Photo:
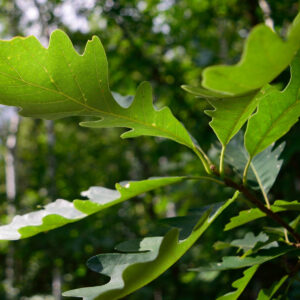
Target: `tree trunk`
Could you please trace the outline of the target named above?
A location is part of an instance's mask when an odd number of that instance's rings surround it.
[[[5,164],[5,179],[6,187],[7,209],[7,215],[9,219],[12,219],[16,211],[15,204],[17,188],[16,187],[16,172],[15,161],[16,163],[15,153],[17,141],[17,134],[19,123],[19,117],[17,113],[14,113],[10,119],[9,124],[9,129],[6,141],[6,146],[4,158]],[[17,289],[14,288],[15,273],[14,270],[14,243],[9,243],[9,244],[5,261],[5,286],[6,298],[10,300],[16,299],[17,293]]]

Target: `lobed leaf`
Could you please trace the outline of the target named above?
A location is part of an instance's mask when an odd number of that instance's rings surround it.
[[[231,66],[222,65],[209,67],[204,70],[202,84],[204,88],[232,95],[243,94],[252,90],[259,89],[271,81],[276,77],[289,65],[300,46],[300,14],[298,14],[291,26],[287,41],[283,41],[279,36],[266,25],[258,25],[253,29],[247,38],[241,60],[238,64]]]
[[[290,246],[280,246],[278,247],[274,247],[267,249],[262,250],[257,254],[249,256],[224,256],[221,262],[215,263],[210,263],[208,267],[200,267],[191,270],[193,271],[220,271],[232,269],[236,269],[253,266],[259,264],[259,265],[291,252],[295,252],[296,255],[300,254],[300,250],[294,247]]]
[[[231,98],[232,96],[225,93],[209,90],[206,89],[200,86],[201,87],[196,87],[188,85],[182,85],[181,88],[187,92],[191,94],[200,98],[211,99],[216,99]]]
[[[179,227],[171,230],[163,237],[151,237],[136,241],[130,241],[118,245],[116,249],[124,253],[101,254],[91,258],[88,262],[88,266],[94,271],[110,277],[110,281],[106,285],[76,289],[64,293],[63,296],[79,297],[88,300],[96,299],[99,300],[103,299],[108,300],[120,299],[145,285],[160,275],[178,260],[195,242],[202,234],[223,211],[227,207],[232,203],[239,193],[237,191],[234,196],[224,203],[211,206],[204,211],[192,228],[190,226],[190,217],[184,217],[180,218]],[[188,236],[181,239],[179,235],[180,229],[185,230],[191,230]]]
[[[266,149],[255,157],[253,159],[250,164],[250,167],[248,171],[248,180],[253,182],[257,182],[261,190],[265,194],[267,194],[273,185],[277,177],[282,165],[283,160],[278,160],[285,146],[284,142],[275,148],[271,145]],[[237,134],[235,138],[229,143],[226,149],[225,156],[225,161],[233,167],[241,177],[246,164],[249,158],[248,154],[244,147],[242,134]]]
[[[164,186],[176,183],[184,180],[186,177],[163,177],[159,178],[151,178],[141,181],[132,181],[116,184],[116,190],[109,189],[101,187],[92,187],[87,191],[81,194],[90,200],[75,200],[71,202],[61,199],[56,200],[52,203],[48,204],[41,210],[23,215],[19,215],[15,216],[10,224],[6,225],[0,226],[0,240],[17,240],[33,236],[39,233],[51,230],[73,222],[78,221],[90,215],[122,202],[145,192]]]
[[[260,265],[255,265],[251,267],[243,272],[243,277],[237,280],[232,283],[232,287],[237,289],[235,291],[228,293],[222,296],[217,298],[217,300],[234,300],[238,299],[250,281],[252,277],[253,277],[259,266]]]
[[[260,232],[256,237],[252,232],[248,232],[244,237],[245,238],[233,240],[230,244],[241,249],[245,252],[249,250],[254,248],[259,242],[265,242],[269,240],[269,236],[262,232]]]
[[[257,236],[256,236],[251,232],[247,233],[243,239],[240,239],[234,240],[230,242],[223,242],[219,241],[217,242],[213,245],[216,250],[221,250],[232,247],[238,247],[238,253],[241,248],[245,254],[242,255],[246,256],[251,254],[251,255],[262,249],[269,249],[273,247],[278,247],[277,238],[273,237],[270,238],[269,236],[262,232]]]
[[[0,41],[0,49],[1,53],[0,62],[0,104],[22,107],[21,115],[49,119],[54,119],[72,116],[94,116],[102,119],[99,121],[82,123],[83,126],[94,127],[123,127],[132,129],[122,134],[123,138],[135,137],[143,135],[158,136],[168,138],[194,149],[194,145],[189,134],[181,123],[175,118],[167,107],[157,110],[153,107],[152,89],[149,83],[145,82],[140,85],[133,100],[124,102],[115,94],[115,100],[109,88],[108,77],[108,65],[104,49],[98,37],[94,36],[87,44],[83,55],[79,55],[74,49],[72,43],[64,32],[57,30],[51,34],[49,48],[44,48],[35,37],[31,36],[24,38],[18,37],[8,41]]]
[[[227,223],[224,230],[226,231],[240,226],[257,219],[262,218],[266,216],[264,212],[261,211],[257,208],[251,208],[253,209],[245,210],[241,211],[237,216],[231,218],[229,223]],[[295,210],[295,208],[299,209],[299,205],[300,203],[296,200],[291,202],[282,200],[276,200],[272,206],[271,204],[271,210],[276,213],[291,210]]]
[[[211,99],[207,100],[216,110],[206,110],[205,112],[208,116],[212,117],[212,121],[209,124],[212,128],[223,146],[224,147],[228,144],[231,139],[235,136],[240,129],[248,119],[255,109],[257,105],[259,99],[255,94],[251,93],[243,96],[227,98],[223,99]]]
[[[300,82],[300,51],[295,57],[291,65],[291,79],[287,86],[282,92],[271,88],[267,90],[264,96],[260,100],[257,111],[249,120],[245,135],[245,146],[249,154],[251,159],[289,131],[292,126],[297,122],[300,115],[300,101],[298,97]]]
[[[285,282],[288,278],[288,275],[287,275],[283,277],[279,280],[280,281],[274,283],[270,288],[271,289],[264,289],[259,292],[257,300],[271,300],[272,298],[275,294]]]

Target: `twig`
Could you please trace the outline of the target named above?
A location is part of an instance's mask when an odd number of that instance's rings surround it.
[[[279,216],[271,210],[266,207],[258,198],[243,185],[240,185],[231,180],[225,177],[224,181],[226,185],[240,191],[249,201],[257,207],[268,216],[274,220],[276,222],[285,228],[291,235],[295,240],[298,243],[294,244],[295,246],[299,244],[300,244],[300,235],[288,224]]]

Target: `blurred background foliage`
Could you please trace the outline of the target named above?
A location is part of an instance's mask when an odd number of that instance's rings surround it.
[[[111,90],[126,95],[134,95],[137,85],[145,79],[153,85],[155,97],[154,102],[157,107],[168,105],[176,116],[200,143],[208,151],[216,140],[208,124],[209,119],[203,112],[203,102],[180,89],[181,84],[198,85],[201,79],[201,72],[205,66],[220,63],[236,63],[240,57],[244,40],[252,27],[259,23],[273,24],[276,31],[281,35],[285,34],[288,26],[299,10],[299,0],[244,0],[116,0],[73,0],[0,0],[0,37],[5,40],[17,35],[36,35],[46,47],[50,33],[58,27],[67,32],[78,51],[82,53],[87,40],[96,35],[100,37],[108,55]],[[13,109],[0,107],[0,224],[8,223],[13,215],[31,211],[58,198],[72,200],[80,197],[81,192],[95,185],[113,188],[115,183],[124,180],[136,180],[154,176],[196,174],[202,171],[201,164],[189,150],[169,140],[146,137],[124,140],[118,138],[122,130],[116,129],[95,130],[78,127],[79,118],[71,118],[52,122],[17,117]],[[0,299],[49,299],[60,299],[61,290],[84,286],[97,285],[103,279],[86,268],[85,262],[90,256],[111,250],[119,242],[157,232],[157,220],[167,216],[184,215],[191,209],[210,203],[224,200],[231,194],[229,189],[222,190],[212,182],[186,182],[143,195],[77,223],[32,238],[10,243],[0,241]],[[231,289],[231,282],[240,276],[242,272],[206,273],[187,272],[188,268],[217,260],[230,250],[216,251],[212,245],[217,241],[243,237],[249,231],[257,233],[266,221],[231,232],[222,232],[227,220],[247,205],[242,202],[231,207],[181,260],[158,279],[126,299],[144,299],[165,300],[214,299]],[[299,164],[300,138],[298,125],[293,128],[285,138],[287,146],[283,154],[284,164],[276,185],[272,190],[272,199],[294,200],[300,192],[300,173]],[[241,299],[255,299],[257,291],[280,277],[284,262],[277,262],[276,270],[272,264],[265,264]],[[13,161],[12,170],[15,176],[15,194],[8,195],[9,163]],[[290,75],[286,70],[277,81],[282,84],[286,83]]]

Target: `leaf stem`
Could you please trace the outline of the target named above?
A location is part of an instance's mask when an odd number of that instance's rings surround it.
[[[212,174],[212,170],[211,167],[213,166],[210,160],[206,154],[205,153],[200,146],[196,145],[195,145],[193,149],[194,151],[197,155],[201,161],[205,169],[205,170],[208,174]]]
[[[270,209],[271,207],[266,191],[265,191],[261,181],[255,169],[256,168],[252,168],[252,170],[254,173],[256,177],[261,191],[263,195],[264,199],[266,203],[266,206]]]
[[[300,234],[299,234],[288,224],[279,216],[270,209],[265,206],[264,205],[260,200],[256,198],[256,196],[249,191],[244,185],[240,185],[231,180],[226,178],[224,181],[226,185],[235,189],[239,191],[253,204],[257,207],[268,216],[271,218],[286,229],[296,241],[298,245],[300,242]]]
[[[245,167],[243,174],[243,184],[246,185],[247,177],[247,173],[251,162],[251,158],[250,156]]]
[[[220,176],[223,177],[224,173],[224,156],[225,154],[226,146],[223,146],[222,144],[222,148],[220,156],[220,161],[219,168]]]
[[[284,234],[286,243],[290,245],[293,244],[289,241],[287,229],[284,229]]]
[[[225,183],[223,181],[219,180],[214,177],[206,176],[188,176],[187,179],[196,180],[207,180],[212,181],[221,185],[225,185]]]

